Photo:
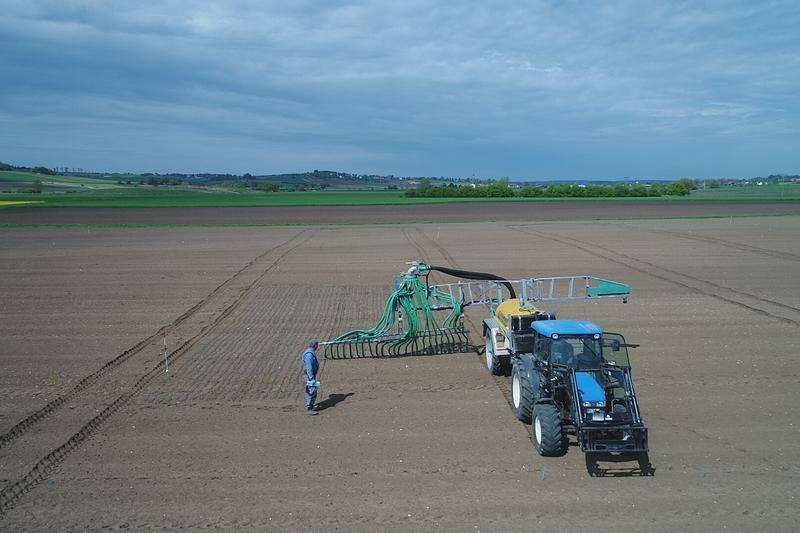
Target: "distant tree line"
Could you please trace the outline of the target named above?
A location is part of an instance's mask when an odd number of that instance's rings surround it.
[[[247,183],[247,187],[251,189],[266,192],[278,192],[280,189],[280,184],[275,182],[254,182],[256,181]]]
[[[39,174],[48,175],[56,175],[56,172],[48,168],[42,166],[30,167],[23,167],[11,165],[6,163],[0,162],[0,171],[18,171],[31,172]]]
[[[638,184],[615,184],[605,185],[589,184],[585,185],[565,184],[550,184],[545,187],[529,186],[518,188],[512,188],[506,179],[484,185],[458,185],[451,183],[446,185],[436,186],[426,179],[420,180],[416,189],[406,191],[405,196],[410,197],[439,198],[509,198],[513,197],[530,198],[590,198],[613,197],[642,197],[679,196],[688,195],[696,186],[694,182],[686,178],[667,184],[654,183],[649,186]]]
[[[158,186],[161,185],[180,185],[184,183],[184,180],[174,177],[169,177],[165,176],[161,177],[154,175],[150,174],[144,179],[139,180],[139,184],[142,185]]]
[[[512,187],[507,178],[498,181],[469,178],[448,179],[444,177],[412,178],[397,178],[393,175],[356,174],[316,169],[312,172],[267,175],[204,173],[189,174],[175,173],[160,174],[156,173],[132,174],[85,172],[81,168],[70,171],[65,167],[49,168],[42,166],[17,166],[0,161],[0,171],[15,171],[36,173],[42,175],[57,175],[61,172],[80,176],[117,179],[117,183],[129,185],[170,186],[194,184],[240,188],[263,192],[321,190],[331,187],[340,188],[382,188],[390,190],[405,189],[411,180],[418,182],[416,189],[406,190],[406,196],[440,198],[456,197],[495,198],[560,198],[644,197],[677,196],[687,195],[692,189],[751,185],[754,181],[760,185],[793,182],[800,182],[799,175],[776,174],[748,179],[730,178],[700,179],[696,180],[682,179],[673,183],[654,183],[647,185],[636,183],[616,183],[556,184],[542,185],[531,182]]]

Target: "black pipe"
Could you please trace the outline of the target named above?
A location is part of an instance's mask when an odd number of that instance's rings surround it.
[[[505,278],[489,273],[468,271],[438,266],[428,265],[429,270],[441,272],[450,275],[454,277],[473,280],[480,280],[497,281],[508,289],[511,299],[516,298],[516,293],[511,283]]]

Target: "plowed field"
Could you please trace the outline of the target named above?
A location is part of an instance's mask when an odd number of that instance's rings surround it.
[[[12,531],[128,529],[138,530],[203,529],[347,531],[697,530],[798,530],[800,375],[796,359],[800,344],[800,217],[785,217],[569,222],[532,222],[520,216],[504,222],[260,228],[0,228],[0,529]],[[508,277],[589,274],[631,284],[629,304],[610,301],[553,305],[560,318],[589,319],[642,345],[632,355],[637,393],[650,433],[653,476],[641,476],[636,464],[587,461],[575,444],[563,458],[539,458],[531,444],[529,427],[517,421],[509,408],[508,379],[489,376],[479,353],[385,359],[321,360],[320,416],[304,416],[299,354],[309,337],[329,338],[352,328],[372,326],[381,313],[393,276],[413,258],[448,267],[496,272]],[[467,311],[472,343],[481,347],[481,309]]]

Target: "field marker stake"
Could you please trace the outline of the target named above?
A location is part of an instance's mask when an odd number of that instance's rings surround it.
[[[167,348],[166,337],[164,337],[163,342],[164,355],[165,369],[165,373],[168,373],[168,367]]]

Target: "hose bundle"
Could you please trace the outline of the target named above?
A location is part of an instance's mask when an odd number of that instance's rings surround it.
[[[383,340],[390,346],[400,348],[411,343],[421,334],[435,334],[447,329],[456,327],[462,312],[461,304],[448,295],[435,291],[429,291],[416,275],[405,276],[398,288],[389,297],[380,320],[370,329],[353,330],[333,339],[329,344],[340,343],[346,341],[374,341]],[[430,305],[429,299],[442,303],[452,310],[440,325]],[[398,322],[398,312],[404,318],[406,326],[404,334],[393,334]]]
[[[427,282],[420,279],[420,274],[426,277],[431,270],[465,279],[498,281],[508,288],[512,298],[516,296],[513,287],[503,278],[492,274],[466,271],[415,263],[390,296],[379,321],[370,329],[358,329],[343,334],[324,344],[326,357],[349,357],[409,355],[439,353],[456,353],[468,349],[467,333],[460,321],[464,305],[449,294],[429,288]],[[450,313],[440,322],[435,315],[435,311],[450,309]],[[401,320],[405,320],[405,332],[399,326]],[[430,307],[432,301],[442,305],[435,308]]]

